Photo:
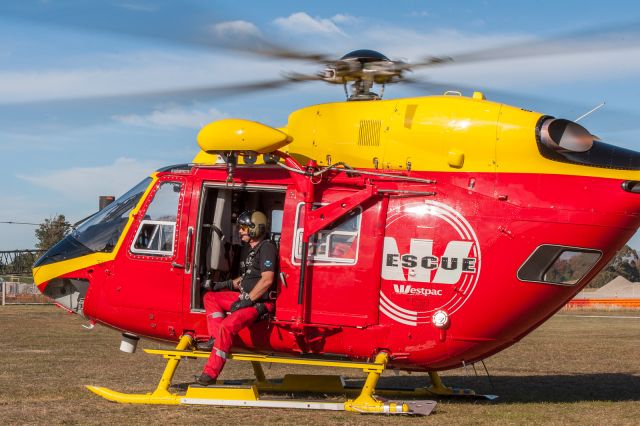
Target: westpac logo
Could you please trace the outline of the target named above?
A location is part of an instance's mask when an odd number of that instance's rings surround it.
[[[403,254],[399,252],[395,238],[385,236],[382,263],[382,278],[387,280],[445,284],[455,284],[459,282],[463,274],[475,274],[478,259],[471,255],[474,241],[449,241],[441,257],[433,255],[433,240],[425,239],[410,239],[410,252]],[[423,290],[398,286],[394,285],[395,293],[408,294],[403,291]],[[408,279],[405,278],[405,270],[407,273]]]
[[[395,294],[409,295],[432,296],[442,296],[442,289],[438,289],[416,288],[412,287],[412,285],[408,284],[394,284],[393,286]]]

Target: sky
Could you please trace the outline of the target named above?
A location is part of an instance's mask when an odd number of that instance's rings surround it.
[[[208,86],[225,86],[280,78],[283,72],[316,73],[322,66],[308,61],[275,59],[223,47],[225,43],[259,37],[301,52],[320,53],[337,58],[354,49],[375,49],[394,59],[416,62],[433,55],[449,56],[529,40],[554,39],[563,34],[581,35],[563,55],[540,55],[423,69],[412,76],[429,81],[451,83],[451,89],[482,89],[488,98],[572,120],[605,101],[606,105],[580,122],[607,142],[640,151],[640,85],[640,31],[613,44],[605,38],[612,28],[640,27],[640,3],[629,1],[540,1],[520,2],[496,0],[455,2],[433,1],[259,1],[225,2],[221,1],[73,0],[8,0],[0,4],[0,154],[3,189],[0,193],[0,221],[39,223],[60,213],[73,223],[97,210],[99,195],[120,195],[154,170],[165,165],[189,162],[198,151],[195,138],[201,125],[225,117],[244,118],[282,127],[293,110],[311,104],[344,100],[344,88],[317,82],[293,85],[269,91],[231,96],[218,93],[176,97],[118,96]],[[0,250],[35,248],[34,226],[0,224]],[[385,98],[429,95],[425,89],[396,84],[385,89]],[[636,235],[630,245],[640,249],[640,237]],[[555,44],[548,41],[548,51],[553,52]],[[603,39],[609,43],[605,49],[599,47]]]

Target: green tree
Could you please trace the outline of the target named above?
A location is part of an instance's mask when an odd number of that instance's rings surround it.
[[[9,268],[10,273],[15,274],[29,274],[37,258],[35,254],[27,252],[21,252],[17,253]]]
[[[37,248],[43,250],[47,250],[63,238],[68,233],[71,228],[71,224],[66,219],[64,215],[60,214],[51,218],[45,219],[43,223],[39,225],[35,232],[38,242],[36,245]]]

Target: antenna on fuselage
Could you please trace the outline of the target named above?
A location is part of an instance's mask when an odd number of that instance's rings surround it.
[[[575,119],[574,122],[577,122],[582,119],[586,117],[599,109],[604,106],[605,106],[606,102],[604,100],[603,102],[584,114]]]

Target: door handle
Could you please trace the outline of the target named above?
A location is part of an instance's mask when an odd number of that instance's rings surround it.
[[[173,263],[172,261],[172,267],[182,269],[186,268],[185,267],[185,266],[174,261]]]
[[[185,268],[185,273],[190,273],[191,269],[191,244],[194,228],[192,227],[188,227],[186,240],[185,257],[185,263],[184,270]]]

